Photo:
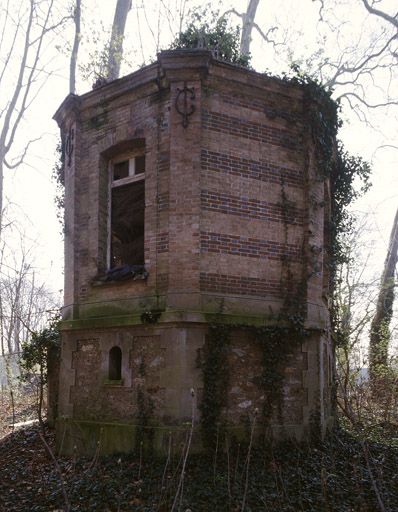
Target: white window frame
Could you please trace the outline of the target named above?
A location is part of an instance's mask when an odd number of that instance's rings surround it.
[[[133,152],[125,153],[117,156],[109,161],[108,170],[109,181],[108,184],[108,217],[107,228],[108,232],[107,241],[107,268],[111,269],[111,232],[112,210],[112,189],[118,187],[143,180],[145,180],[146,172],[135,174],[135,157],[146,156],[144,148]],[[114,180],[113,175],[114,165],[121,162],[125,161],[129,160],[129,176],[120,179]]]

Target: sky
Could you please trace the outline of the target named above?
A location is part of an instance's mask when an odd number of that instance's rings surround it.
[[[58,140],[58,129],[52,116],[68,92],[69,50],[73,35],[73,26],[69,23],[59,34],[48,41],[43,59],[47,70],[51,73],[28,112],[18,134],[14,154],[31,138],[42,137],[40,141],[33,144],[25,164],[13,171],[6,171],[5,184],[5,195],[10,204],[10,215],[18,218],[26,236],[27,243],[35,246],[35,269],[56,296],[63,285],[63,246],[54,203],[55,186],[51,179],[55,156],[55,147]],[[341,0],[325,1],[326,9],[323,14],[329,25],[319,20],[320,3],[307,0],[284,0],[280,2],[261,0],[255,21],[265,34],[271,27],[270,37],[274,38],[277,46],[265,41],[254,30],[252,45],[252,65],[259,73],[268,70],[274,73],[280,73],[288,69],[289,61],[300,61],[305,70],[307,56],[315,54],[312,66],[324,55],[336,60],[342,53],[352,58],[368,44],[377,44],[376,36],[384,29],[388,32],[389,26],[366,13],[359,0]],[[373,167],[372,190],[354,206],[356,211],[369,213],[369,231],[362,236],[372,245],[369,274],[377,275],[381,273],[392,223],[398,203],[398,191],[397,148],[382,147],[394,144],[398,131],[398,108],[394,106],[382,109],[368,109],[366,122],[358,119],[359,111],[351,110],[344,99],[342,116],[344,123],[340,136],[348,150],[371,162]],[[178,28],[178,10],[184,1],[176,0],[133,0],[133,8],[129,14],[126,27],[125,52],[127,63],[122,66],[122,74],[126,74],[153,60],[157,50],[168,46]],[[83,0],[83,38],[78,63],[83,66],[90,61],[109,33],[115,1]],[[369,102],[383,101],[387,95],[398,99],[396,75],[391,80],[391,69],[383,68],[374,79],[364,76],[363,89]],[[233,8],[240,13],[246,9],[246,0],[220,1],[220,13]],[[84,79],[87,68],[78,73],[78,94],[91,90],[92,78]],[[378,5],[389,13],[394,13],[394,1],[386,0]],[[340,95],[350,88],[341,84],[338,88]],[[57,7],[61,13],[64,4],[63,0],[58,0]],[[234,24],[239,24],[239,18],[230,15]],[[19,242],[14,241],[15,248],[17,252]],[[212,8],[217,8],[217,2],[212,2]],[[204,2],[194,1],[190,4],[200,4]]]

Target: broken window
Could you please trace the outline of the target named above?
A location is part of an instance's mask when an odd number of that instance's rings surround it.
[[[120,381],[121,379],[122,355],[121,347],[115,346],[110,349],[109,354],[109,380],[115,380]]]
[[[128,265],[144,265],[144,222],[145,200],[145,157],[143,150],[139,153],[115,159],[111,163],[111,201],[110,224],[110,269]]]

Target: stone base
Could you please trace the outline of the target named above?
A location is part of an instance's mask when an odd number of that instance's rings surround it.
[[[180,455],[186,448],[191,428],[189,424],[178,426],[158,426],[147,427],[144,431],[134,424],[112,423],[79,420],[73,420],[69,418],[58,418],[56,426],[57,451],[59,455],[71,456],[76,453],[83,456],[104,456],[119,453],[148,453],[158,456],[167,456],[170,449],[171,455]],[[254,431],[254,444],[261,446],[269,443],[290,440],[301,442],[309,440],[313,434],[311,427],[307,428],[302,425],[274,425],[265,431],[261,426],[257,426]],[[229,446],[237,442],[241,444],[248,444],[250,437],[248,429],[241,426],[233,426],[226,429],[226,435],[229,440]],[[197,453],[203,451],[202,435],[200,425],[196,425],[193,432],[190,449],[190,453]],[[327,432],[332,430],[334,423],[330,417],[326,431]]]
[[[207,358],[205,344],[209,342],[207,324],[159,324],[102,329],[63,331],[62,362],[60,373],[59,416],[57,428],[57,444],[62,453],[72,453],[75,446],[79,453],[93,454],[98,449],[101,454],[132,451],[137,448],[137,425],[145,425],[144,440],[151,438],[152,449],[159,453],[167,453],[170,431],[174,442],[184,444],[193,413],[195,418],[195,446],[200,449],[201,443],[199,428],[202,401],[204,395],[203,370]],[[270,439],[293,438],[300,441],[309,437],[316,427],[322,438],[333,421],[331,406],[332,374],[328,341],[321,332],[315,332],[298,345],[284,340],[288,354],[280,371],[283,375],[281,403],[274,404],[267,435]],[[266,402],[266,391],[264,385],[263,351],[266,346],[266,340],[260,344],[247,329],[233,328],[227,347],[226,360],[229,381],[220,421],[228,426],[231,437],[248,438],[248,427],[257,409],[257,422],[261,428],[261,412]],[[121,354],[120,374],[117,379],[110,377],[110,355],[115,346]]]

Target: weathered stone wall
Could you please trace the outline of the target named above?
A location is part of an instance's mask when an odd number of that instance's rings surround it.
[[[64,378],[62,382],[62,392],[70,408],[69,425],[79,425],[73,437],[73,444],[79,444],[86,425],[91,423],[138,427],[145,415],[149,426],[155,427],[158,449],[165,448],[170,431],[178,438],[179,427],[186,426],[191,421],[193,400],[196,425],[200,423],[203,386],[200,358],[206,337],[206,327],[183,326],[111,329],[90,332],[90,339],[84,331],[75,334],[75,343],[67,343],[68,348],[64,350],[64,360],[71,361],[71,373],[68,380]],[[313,335],[302,344],[291,349],[285,360],[282,402],[274,402],[270,422],[267,426],[268,433],[276,438],[291,436],[301,439],[309,435],[320,421],[325,432],[332,417],[330,395],[332,387],[332,366],[326,361],[327,340],[319,340],[319,336]],[[262,349],[246,331],[234,330],[232,334],[228,350],[228,365],[230,377],[230,385],[221,419],[228,425],[232,435],[240,436],[257,409],[259,413],[258,425],[263,424],[261,415],[266,397],[261,383],[263,375],[262,358]],[[114,345],[121,346],[123,356],[122,383],[114,384],[108,380],[108,365],[109,351]],[[60,437],[64,438],[65,420],[61,415]],[[133,449],[135,436],[132,431],[128,447]],[[323,350],[324,364],[319,366],[320,350]],[[194,399],[190,394],[191,389],[196,390]]]

